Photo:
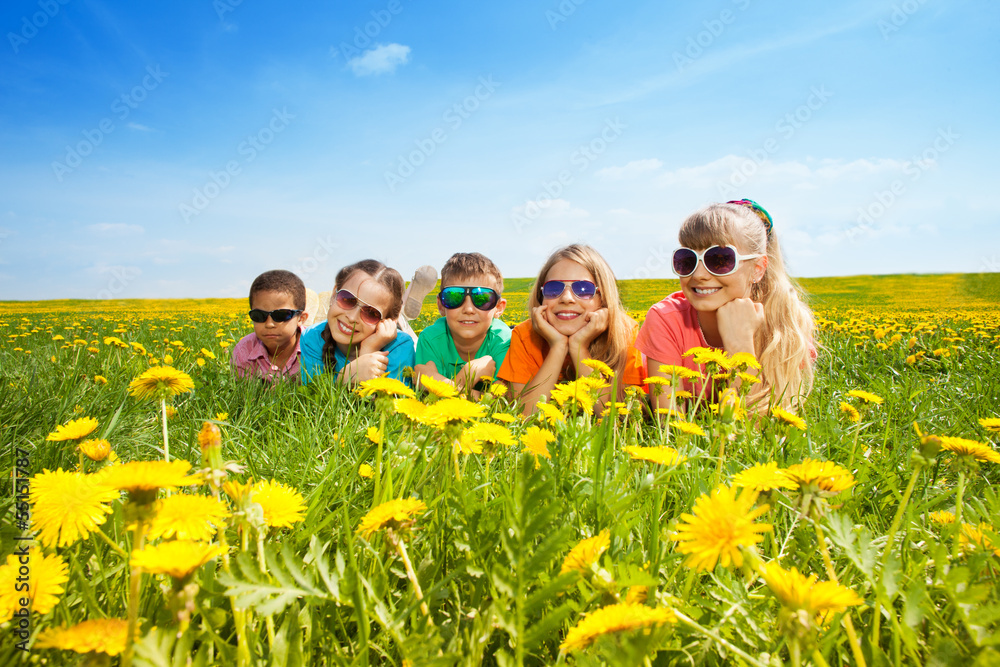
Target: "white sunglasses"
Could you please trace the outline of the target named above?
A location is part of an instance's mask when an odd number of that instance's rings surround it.
[[[739,267],[740,261],[761,258],[761,254],[740,255],[735,247],[731,245],[723,246],[714,245],[699,253],[687,247],[679,248],[673,252],[672,266],[673,272],[680,277],[688,277],[696,271],[699,262],[703,263],[707,271],[715,276],[725,276],[734,273]]]

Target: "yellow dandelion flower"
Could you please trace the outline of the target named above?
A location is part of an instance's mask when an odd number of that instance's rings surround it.
[[[702,428],[696,424],[684,421],[673,421],[669,424],[681,432],[689,435],[706,436],[706,434]]]
[[[131,462],[103,469],[100,476],[103,483],[112,488],[128,491],[134,497],[138,494],[145,503],[150,501],[158,489],[175,489],[180,486],[192,486],[200,483],[199,478],[187,475],[191,467],[189,462],[181,460],[164,461],[163,460]]]
[[[674,409],[668,408],[658,408],[656,411],[657,413],[678,419],[683,421],[686,417],[683,413]]]
[[[98,425],[98,420],[88,417],[72,420],[66,424],[57,426],[55,430],[46,437],[46,441],[62,441],[82,439],[94,431]]]
[[[761,383],[762,381],[759,377],[743,372],[738,372],[735,376],[748,385],[753,385]]]
[[[111,452],[111,446],[108,440],[102,439],[89,439],[80,443],[78,446],[79,451],[93,461],[97,462],[102,461],[108,457]]]
[[[206,363],[204,358],[199,357],[196,359],[196,363],[199,367],[203,367]]]
[[[498,445],[510,446],[514,446],[516,443],[512,434],[507,428],[501,425],[487,422],[477,422],[464,431],[470,433],[472,438],[478,442],[487,442]]]
[[[672,381],[668,378],[657,376],[650,376],[645,379],[645,383],[649,385],[668,386],[672,386]]]
[[[123,652],[126,644],[128,628],[128,621],[123,619],[91,619],[70,627],[47,628],[41,632],[35,645],[36,648],[50,648],[68,650],[83,654],[90,653],[101,653],[111,656],[116,656]]]
[[[734,368],[740,366],[760,370],[762,366],[754,355],[746,352],[739,352],[730,356],[729,361],[729,367]]]
[[[434,422],[441,423],[471,421],[481,419],[485,414],[486,408],[463,398],[454,397],[442,399],[427,407],[428,414]]]
[[[366,538],[370,538],[373,534],[383,529],[399,530],[410,526],[417,518],[421,514],[426,511],[427,507],[423,501],[411,498],[391,500],[381,504],[370,510],[360,522],[357,532]]]
[[[365,397],[369,396],[375,393],[383,393],[388,396],[399,396],[413,398],[416,396],[415,392],[411,389],[403,382],[394,378],[384,377],[377,377],[370,380],[364,381],[360,383],[357,392],[360,396]]]
[[[682,379],[700,379],[702,376],[700,372],[683,366],[663,364],[659,366],[659,371],[667,376],[674,376]]]
[[[383,443],[383,433],[380,428],[376,427],[368,427],[366,434],[366,438],[376,445]]]
[[[992,432],[996,433],[1000,433],[1000,418],[979,418],[979,424],[984,428]]]
[[[953,524],[956,518],[954,513],[947,511],[934,511],[929,513],[929,518],[934,522],[943,525]]]
[[[722,368],[728,368],[730,363],[729,359],[724,351],[716,349],[702,348],[694,348],[685,353],[681,356],[691,356],[696,364],[702,365],[714,363]]]
[[[824,495],[834,495],[853,486],[855,482],[852,474],[845,468],[831,461],[819,461],[807,458],[800,463],[788,467],[785,471],[793,481],[798,484],[803,493],[820,493]]]
[[[642,460],[647,461],[661,465],[677,465],[686,461],[687,457],[680,454],[676,449],[666,446],[649,447],[635,446],[627,446],[623,450],[630,455],[633,460]]]
[[[405,416],[411,420],[419,423],[433,425],[429,423],[430,418],[428,414],[428,406],[415,398],[398,398],[393,400],[394,409],[396,412]]]
[[[866,391],[858,390],[851,390],[846,393],[847,396],[861,399],[867,403],[880,404],[884,402],[883,398],[875,394]]]
[[[793,413],[786,410],[778,406],[772,408],[771,413],[774,417],[781,421],[804,431],[808,428],[804,420]]]
[[[366,463],[359,464],[358,475],[363,478],[368,479],[373,478],[374,472],[370,465]]]
[[[840,410],[841,412],[849,422],[856,423],[860,421],[861,417],[860,412],[852,405],[846,402],[840,402]]]
[[[215,415],[215,420],[218,421],[224,421],[228,420],[229,416],[229,412],[220,412]]]
[[[148,535],[152,538],[174,538],[180,540],[209,541],[216,533],[218,528],[224,526],[229,513],[225,504],[210,496],[176,494],[158,501],[155,506],[155,514],[148,527]]]
[[[221,431],[217,425],[210,422],[204,422],[202,427],[199,432],[197,438],[200,447],[203,453],[221,447],[222,442],[221,435]]]
[[[820,582],[815,574],[806,577],[794,567],[790,570],[785,570],[775,561],[763,566],[762,576],[769,589],[783,606],[794,611],[802,610],[813,616],[823,613],[841,613],[851,606],[863,605],[864,601],[853,591],[833,581]]]
[[[593,414],[594,403],[594,399],[591,393],[592,384],[583,382],[584,378],[581,379],[569,382],[565,382],[558,384],[551,390],[550,395],[552,399],[563,409],[567,408],[567,404],[575,403],[579,408],[588,414]]]
[[[636,603],[621,603],[602,608],[590,613],[567,633],[566,637],[559,648],[564,650],[575,651],[588,647],[600,637],[607,634],[634,631],[668,623],[677,623],[676,614],[669,608],[652,608]]]
[[[182,581],[187,579],[200,567],[209,561],[225,553],[225,548],[220,545],[210,544],[188,540],[173,540],[153,546],[147,545],[144,549],[133,552],[131,560],[132,566],[151,574],[163,574]]]
[[[93,379],[96,385],[97,384],[102,385],[106,385],[108,382],[107,378],[101,375],[95,375]]]
[[[767,504],[754,508],[756,492],[737,493],[736,487],[721,486],[712,491],[711,495],[703,494],[696,500],[691,514],[682,514],[677,532],[670,538],[678,543],[677,551],[688,556],[684,564],[699,571],[712,571],[719,561],[725,568],[731,565],[742,566],[744,558],[739,548],[751,546],[763,540],[762,533],[773,530],[771,524],[759,524],[754,521],[769,509]]]
[[[465,455],[478,454],[482,453],[483,449],[481,442],[475,438],[474,434],[467,430],[459,436],[458,443],[459,452]]]
[[[609,378],[614,376],[614,370],[604,362],[596,359],[584,359],[582,363],[592,369]]]
[[[555,436],[551,431],[534,426],[529,426],[522,435],[520,441],[527,451],[536,456],[541,456],[545,458],[551,458],[548,448],[548,444],[555,441]]]
[[[236,504],[241,504],[248,499],[253,489],[254,482],[251,478],[247,482],[241,483],[235,480],[228,480],[222,484],[222,489]]]
[[[491,417],[496,420],[506,423],[514,423],[519,419],[515,416],[507,413],[494,413]]]
[[[610,531],[605,529],[596,536],[582,540],[572,548],[564,560],[560,572],[562,574],[572,571],[577,571],[583,573],[590,569],[592,565],[596,564],[599,558],[610,546]]]
[[[633,604],[644,604],[648,597],[648,587],[641,585],[634,585],[629,588],[626,597],[626,603]]]
[[[760,492],[765,492],[780,488],[794,489],[798,486],[785,471],[778,468],[777,462],[768,462],[753,466],[737,474],[733,478],[734,485]]]
[[[536,404],[536,410],[548,423],[552,424],[565,421],[565,417],[561,411],[554,405],[546,402],[540,402]]]
[[[32,529],[39,531],[38,540],[45,546],[50,548],[68,546],[85,537],[102,525],[112,511],[110,503],[120,497],[119,492],[106,485],[98,476],[66,471],[59,469],[54,472],[46,470],[32,478],[29,496],[33,504],[32,519]]]
[[[163,358],[163,363],[167,365],[172,365],[173,363],[173,359],[172,355],[168,354],[165,354]]]
[[[173,406],[167,405],[165,412],[168,419],[175,417],[178,413],[177,409]]]
[[[973,440],[949,436],[938,436],[941,443],[941,449],[952,452],[960,457],[968,457],[980,461],[996,463],[1000,463],[1000,454],[991,447]]]
[[[158,399],[176,395],[194,390],[194,382],[188,374],[169,366],[156,366],[145,371],[130,383],[129,388],[131,395],[141,400],[150,399]]]
[[[0,566],[0,623],[4,623],[12,618],[15,611],[21,608],[22,598],[27,598],[32,612],[42,615],[46,614],[56,606],[65,590],[64,585],[68,578],[68,567],[59,555],[44,555],[38,548],[30,548],[26,556],[16,553],[10,554],[4,565]],[[22,568],[26,568],[29,574],[27,583],[23,578]],[[26,558],[27,562],[22,562],[21,558]],[[24,589],[24,582],[29,585]]]
[[[962,523],[959,539],[960,545],[963,551],[970,552],[978,550],[987,551],[992,551],[995,556],[1000,557],[1000,548],[991,541],[990,537],[984,532],[996,533],[995,529],[990,525],[986,523],[981,523],[977,526]]]
[[[272,527],[289,527],[293,524],[304,520],[303,514],[307,508],[303,496],[292,487],[273,480],[261,480],[252,487],[252,500],[263,508],[265,522]]]
[[[489,393],[496,397],[502,397],[506,395],[508,391],[507,385],[501,382],[494,382],[489,389]]]
[[[200,349],[200,354],[207,358],[212,360],[217,359],[215,355],[212,351],[204,347]]]
[[[442,398],[448,398],[457,396],[458,392],[454,384],[436,379],[427,375],[420,375],[420,384],[430,393]]]

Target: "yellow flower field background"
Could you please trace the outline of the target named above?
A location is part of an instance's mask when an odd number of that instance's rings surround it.
[[[381,378],[351,391],[323,377],[306,387],[237,381],[227,365],[231,346],[250,330],[246,300],[4,302],[0,311],[0,431],[6,492],[0,500],[0,664],[121,665],[547,665],[551,664],[984,665],[1000,663],[1000,450],[1000,279],[993,275],[858,277],[802,280],[817,316],[819,357],[815,390],[801,410],[747,409],[738,390],[691,397],[673,414],[650,414],[643,397],[629,392],[602,417],[592,412],[602,368],[588,380],[562,384],[532,419],[520,418],[502,387],[495,385],[475,404],[436,385],[418,391]],[[674,280],[623,281],[622,296],[636,319],[677,286]],[[704,374],[737,378],[754,360],[705,354]],[[509,280],[507,322],[523,320],[530,280]],[[437,314],[429,299],[415,329],[431,323]],[[679,392],[680,377],[651,390]]]

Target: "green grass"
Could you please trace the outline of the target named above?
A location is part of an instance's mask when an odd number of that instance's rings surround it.
[[[795,493],[775,493],[764,518],[775,530],[755,548],[760,557],[827,579],[813,522],[823,528],[839,581],[866,601],[851,612],[867,664],[993,664],[1000,639],[997,556],[981,548],[951,558],[958,527],[932,523],[929,511],[955,510],[960,473],[964,481],[963,520],[1000,526],[997,463],[964,470],[945,452],[917,471],[914,421],[926,432],[996,442],[977,420],[1000,415],[1000,380],[996,378],[998,329],[996,276],[887,276],[802,281],[816,307],[839,324],[821,328],[816,385],[801,414],[809,426],[804,433],[769,419],[761,425],[724,423],[707,411],[691,416],[709,436],[678,436],[633,412],[626,421],[600,423],[580,414],[553,428],[552,458],[536,461],[517,447],[500,447],[492,461],[476,454],[453,459],[452,432],[411,426],[402,416],[387,412],[381,462],[365,431],[383,423],[379,405],[322,380],[304,388],[235,381],[218,341],[241,337],[247,326],[231,316],[244,302],[134,302],[110,311],[94,303],[4,304],[0,324],[0,431],[6,451],[28,450],[31,474],[78,465],[73,447],[44,440],[55,426],[84,415],[100,420],[96,436],[109,439],[122,461],[159,459],[162,445],[156,407],[128,396],[127,384],[149,366],[146,357],[103,344],[104,335],[141,343],[160,360],[170,350],[176,366],[192,374],[197,389],[172,401],[178,414],[169,421],[171,453],[201,466],[197,432],[222,411],[223,458],[244,468],[235,478],[276,479],[301,491],[309,508],[294,529],[265,531],[261,553],[254,538],[243,553],[237,526],[249,531],[246,516],[236,516],[226,538],[234,549],[228,574],[219,563],[201,568],[192,620],[179,641],[166,587],[148,575],[142,589],[137,664],[236,664],[236,623],[230,600],[247,604],[248,649],[256,664],[492,664],[614,663],[735,664],[734,649],[765,664],[790,663],[794,642],[783,632],[781,608],[760,580],[739,567],[693,573],[669,538],[680,516],[716,484],[723,440],[722,481],[756,462],[798,463],[808,456],[849,466],[856,484],[823,504],[822,515],[800,516]],[[90,538],[55,550],[70,568],[66,591],[55,610],[34,620],[33,631],[90,618],[125,616],[128,600],[128,567],[105,543]],[[690,620],[643,635],[604,639],[586,651],[561,655],[559,645],[584,615],[626,596],[632,586],[648,586],[647,605],[674,607]],[[355,533],[362,516],[382,499],[418,496],[429,508],[403,538],[431,615],[424,616],[397,550],[383,533],[365,541]],[[608,529],[611,545],[587,574],[560,575],[560,565],[574,543]],[[855,663],[840,619],[810,637],[828,665]],[[82,656],[53,650],[17,651],[7,626],[0,640],[0,663],[25,664],[45,656],[55,664],[83,664]],[[671,469],[629,460],[624,445],[674,445],[690,459]],[[670,281],[634,281],[621,286],[630,311],[642,311],[674,289]],[[864,407],[860,425],[846,423],[838,407],[852,388],[884,396],[884,405]],[[14,500],[9,483],[0,501],[3,553],[14,548]],[[131,545],[121,501],[101,530],[127,550]],[[886,540],[904,490],[916,470],[915,488],[891,545]],[[937,330],[911,333],[912,324],[961,308],[954,320],[936,319]],[[381,465],[380,489],[356,473],[360,464]],[[529,280],[507,282],[507,298],[525,299]],[[196,366],[201,347],[219,357]],[[0,472],[10,480],[14,459],[7,455]],[[99,341],[96,355],[72,341]],[[803,662],[818,664],[810,646],[804,645]],[[876,602],[883,610],[877,633],[873,621]],[[488,412],[508,410],[498,399],[488,404]],[[513,424],[515,437],[536,422]],[[917,350],[926,353],[916,364],[905,360]],[[903,339],[879,349],[898,330]]]

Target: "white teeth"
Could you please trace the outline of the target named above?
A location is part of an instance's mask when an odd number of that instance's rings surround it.
[[[712,294],[716,292],[722,288],[693,288],[693,290],[696,294],[700,294],[705,295]]]
[[[570,312],[561,312],[556,314],[557,318],[567,320],[574,319],[580,315],[578,313]]]
[[[353,333],[353,329],[347,326],[343,323],[338,321],[338,326],[343,334],[349,335]]]

